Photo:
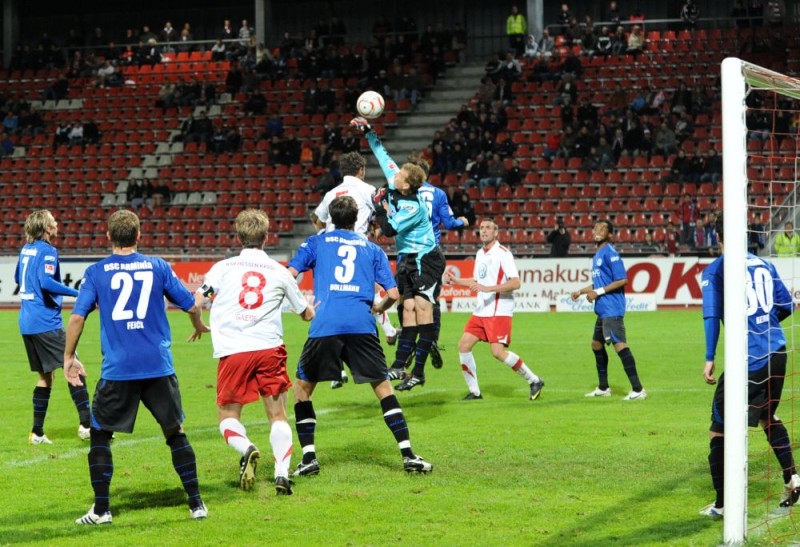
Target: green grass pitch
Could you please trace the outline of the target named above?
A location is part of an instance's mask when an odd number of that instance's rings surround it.
[[[524,380],[490,357],[487,346],[479,345],[475,352],[484,400],[461,401],[467,391],[459,366],[456,344],[468,315],[444,314],[441,340],[446,364],[440,371],[429,368],[426,386],[398,395],[409,423],[414,450],[434,463],[434,472],[426,476],[406,476],[394,439],[383,422],[378,403],[369,387],[350,384],[338,391],[320,384],[314,398],[318,419],[316,444],[323,473],[298,480],[292,497],[275,497],[267,429],[262,405],[248,405],[242,418],[263,453],[256,486],[250,493],[237,490],[239,455],[226,445],[218,432],[215,403],[215,361],[211,356],[210,336],[192,345],[184,342],[191,329],[186,315],[172,312],[175,359],[187,418],[184,426],[196,452],[202,491],[211,515],[204,521],[190,521],[184,493],[170,463],[169,452],[151,415],[142,407],[134,435],[118,435],[113,447],[115,473],[111,488],[113,525],[89,529],[72,524],[93,503],[86,460],[88,445],[76,437],[77,418],[62,375],[58,373],[45,428],[53,446],[27,446],[34,375],[28,369],[14,311],[0,312],[0,351],[5,357],[0,373],[2,409],[0,455],[0,544],[87,545],[254,545],[263,543],[313,545],[715,545],[721,541],[722,524],[699,517],[697,510],[714,499],[707,468],[709,406],[713,389],[702,380],[704,345],[700,312],[691,310],[630,314],[626,319],[629,341],[650,399],[637,402],[621,401],[630,388],[617,356],[610,355],[611,399],[585,399],[597,380],[589,344],[595,316],[587,314],[520,314],[515,317],[512,347],[546,383],[540,400],[530,402]],[[793,519],[772,510],[783,484],[761,432],[751,433],[750,522],[756,524],[768,513],[775,519],[751,531],[752,544],[768,543],[773,535],[797,533]],[[99,373],[99,335],[96,317],[90,317],[79,349],[93,388]],[[286,317],[286,337],[291,375],[308,327],[295,317]],[[795,387],[788,381],[781,416],[789,421]],[[294,465],[301,453],[295,437]],[[790,431],[795,442],[800,438],[792,423]]]

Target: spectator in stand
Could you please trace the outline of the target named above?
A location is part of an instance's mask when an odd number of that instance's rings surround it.
[[[70,146],[82,145],[84,144],[83,135],[83,125],[77,123],[72,125],[68,138]]]
[[[157,38],[156,34],[151,31],[148,25],[143,25],[142,30],[139,36],[139,40],[144,43],[149,43],[150,40],[153,40],[157,42]]]
[[[227,48],[224,42],[219,37],[211,48],[211,57],[212,61],[225,61],[227,58]]]
[[[174,52],[174,46],[172,43],[178,41],[178,35],[177,30],[173,27],[171,22],[167,21],[164,27],[161,31],[158,38],[161,43],[164,44],[162,52]]]
[[[502,78],[511,83],[518,80],[522,73],[521,65],[513,52],[509,51],[506,55],[505,59],[502,64],[502,70],[501,72]]]
[[[223,41],[232,40],[235,38],[235,32],[232,27],[229,19],[225,19],[221,28],[216,32],[216,38]]]
[[[626,53],[634,56],[634,60],[644,49],[644,36],[641,27],[635,24],[632,28],[627,40],[627,44]]]
[[[616,30],[612,36],[612,44],[611,48],[612,54],[617,56],[625,54],[628,44],[628,37],[623,26],[619,25]]]
[[[226,76],[225,85],[227,92],[235,96],[239,92],[243,82],[243,74],[238,64],[239,63],[231,63],[229,70]]]
[[[555,49],[555,42],[554,38],[550,35],[549,30],[545,28],[543,31],[542,37],[539,41],[539,54],[540,58],[548,59],[552,57]]]
[[[697,20],[699,16],[699,10],[693,0],[686,0],[680,11],[680,17],[683,22],[685,30],[693,30],[696,28]]]
[[[465,184],[465,189],[468,189],[472,187],[479,186],[480,181],[488,177],[488,166],[483,153],[479,153],[473,161],[467,164],[467,170],[468,178]],[[459,217],[463,215],[455,215]]]
[[[567,33],[572,16],[570,12],[568,4],[565,3],[561,5],[560,10],[558,17],[558,22],[561,26],[561,34],[563,35]]]
[[[50,86],[43,91],[43,100],[53,100],[58,101],[67,97],[69,90],[69,82],[66,73],[61,73],[56,81]]]
[[[4,131],[2,134],[2,137],[0,137],[0,156],[12,156],[14,152],[15,146],[10,134]]]
[[[678,142],[674,131],[669,126],[666,121],[663,121],[660,126],[656,134],[653,150],[654,152],[662,154],[665,159],[672,154],[676,153],[677,151]]]
[[[246,115],[251,113],[253,114],[260,115],[265,113],[267,106],[267,99],[260,91],[256,90],[251,92],[246,100],[243,108]]]
[[[704,170],[700,177],[700,182],[711,182],[717,185],[722,177],[722,158],[717,154],[716,149],[711,148],[705,153],[706,161]]]
[[[642,241],[637,242],[637,246],[642,253],[657,254],[662,252],[661,246],[654,239],[652,231],[647,230]]]
[[[715,228],[715,224],[718,217],[717,212],[711,211],[706,216],[704,228],[704,239],[709,250],[712,255],[717,253],[718,241],[718,236]]]
[[[784,24],[784,15],[786,12],[784,0],[767,0],[764,7],[764,12],[766,21],[769,27],[775,29],[782,29]]]
[[[705,239],[705,226],[704,221],[702,216],[698,216],[696,223],[693,240],[690,244],[691,247],[696,250],[705,250],[708,246]]]
[[[609,4],[605,17],[605,20],[614,23],[618,24],[621,20],[621,14],[618,5],[616,1],[612,0]]]
[[[695,200],[691,197],[689,193],[684,193],[682,200],[676,211],[677,216],[679,220],[680,236],[680,242],[683,244],[691,244],[695,238],[695,232],[696,222],[698,218],[697,204]]]
[[[511,14],[507,17],[506,26],[506,32],[509,42],[509,49],[513,50],[518,56],[523,54],[525,46],[525,36],[527,32],[527,21],[525,16],[519,12],[518,5],[514,4],[511,7]]]
[[[687,112],[682,112],[678,117],[674,124],[676,137],[680,143],[681,143],[694,134],[694,123],[691,115]]]
[[[618,117],[623,115],[626,111],[629,105],[629,101],[627,93],[620,83],[616,83],[615,88],[608,100],[607,105],[607,111],[611,116]]]
[[[459,218],[463,217],[467,219],[470,226],[474,226],[476,219],[476,213],[470,197],[467,192],[460,192],[460,202],[456,203],[452,208],[454,217]]]
[[[670,111],[676,113],[681,114],[685,112],[692,112],[692,91],[687,86],[685,82],[681,81],[678,88],[673,95],[670,104]]]
[[[198,117],[192,120],[186,136],[186,142],[198,142],[209,143],[214,133],[212,121],[208,118],[205,110],[201,110],[198,115]]]
[[[97,125],[93,120],[90,120],[83,125],[83,142],[86,144],[98,144],[100,140],[100,134],[99,129]]]
[[[529,34],[527,37],[523,54],[523,57],[528,60],[538,59],[540,55],[539,48],[539,43],[533,34]]]
[[[152,207],[154,208],[161,207],[170,201],[171,193],[166,181],[162,180],[160,184],[154,187],[152,193]]]
[[[504,182],[513,189],[518,186],[522,185],[526,175],[524,171],[521,168],[519,159],[513,158],[511,162],[511,168],[507,170]]]
[[[241,26],[238,32],[239,44],[240,50],[245,51],[251,44],[251,38],[254,34],[246,19],[241,21]]]
[[[497,83],[501,76],[503,71],[503,63],[498,53],[493,53],[491,58],[486,64],[484,68],[486,75],[491,78],[493,82]]]
[[[183,27],[179,34],[178,40],[178,44],[176,49],[179,51],[186,52],[192,51],[194,47],[190,42],[194,41],[194,37],[191,31],[191,25],[187,21]]]
[[[547,236],[546,240],[551,245],[550,254],[551,257],[566,257],[569,252],[569,248],[571,244],[571,237],[562,219],[558,219],[555,227]]]
[[[675,256],[679,254],[680,236],[673,222],[668,222],[665,234],[664,248],[669,256]]]
[[[557,87],[557,95],[554,104],[558,106],[564,103],[566,97],[570,98],[570,104],[574,105],[577,101],[578,89],[574,76],[570,73],[564,73],[561,81]]]
[[[695,151],[693,156],[690,161],[690,171],[688,181],[697,183],[700,182],[702,174],[706,171],[706,158],[698,147]]]
[[[691,174],[691,159],[687,157],[684,149],[679,149],[670,168],[669,174],[665,177],[664,182],[689,182]]]
[[[754,255],[758,255],[760,251],[764,249],[766,244],[766,228],[761,214],[755,213],[748,228],[748,251]]]
[[[777,235],[774,246],[776,255],[779,257],[796,257],[800,255],[800,236],[797,235],[794,230],[794,225],[792,221],[787,221],[784,226],[784,231]]]
[[[501,158],[499,154],[495,153],[487,163],[487,176],[479,180],[479,189],[482,193],[486,188],[490,186],[496,189],[504,182],[507,173],[504,162]]]
[[[326,193],[341,183],[343,178],[339,169],[339,162],[333,159],[328,166],[328,171],[321,176],[313,189],[315,192]]]
[[[595,54],[605,57],[609,56],[612,52],[613,44],[613,40],[612,35],[608,26],[602,26],[601,30],[597,37],[595,45]]]

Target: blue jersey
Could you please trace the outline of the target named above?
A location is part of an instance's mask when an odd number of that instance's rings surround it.
[[[780,278],[773,264],[752,254],[748,254],[746,286],[748,329],[748,371],[757,371],[768,364],[770,354],[778,350],[786,344],[786,338],[779,320],[793,312],[792,296]],[[702,276],[703,315],[706,326],[706,360],[713,361],[719,334],[719,325],[724,316],[724,280],[723,271],[724,257],[719,257],[704,270]]]
[[[439,245],[441,234],[439,226],[444,225],[447,230],[465,226],[463,221],[455,218],[451,209],[445,192],[426,181],[418,191],[419,196],[425,205],[432,225],[436,245]],[[400,170],[374,132],[368,132],[366,136],[372,151],[378,161],[388,183],[392,186],[394,175]]]
[[[165,309],[164,297],[186,312],[194,306],[194,297],[183,285],[166,262],[162,259],[134,253],[129,255],[113,255],[88,267],[72,314],[86,317],[95,307],[99,307],[102,359],[101,378],[108,380],[134,380],[163,377],[175,374],[171,352],[171,332]]]
[[[19,294],[21,303],[18,321],[21,334],[29,335],[63,329],[63,323],[61,315],[63,295],[78,296],[78,291],[62,284],[61,279],[58,251],[46,241],[37,240],[25,245],[21,250],[15,272],[15,281],[19,286]]]
[[[314,269],[314,296],[319,305],[309,331],[309,338],[315,338],[344,334],[374,334],[376,330],[374,318],[371,313],[375,291],[374,286],[376,282],[387,290],[395,288],[396,284],[386,255],[381,248],[350,230],[338,230],[311,236],[299,248],[296,256],[289,262],[289,266],[300,272]]]
[[[627,278],[627,274],[620,255],[610,243],[606,243],[597,251],[592,260],[592,274],[593,288],[598,289],[606,286],[615,281]],[[626,303],[624,287],[598,297],[594,304],[595,313],[601,318],[612,317],[623,317],[625,313]]]

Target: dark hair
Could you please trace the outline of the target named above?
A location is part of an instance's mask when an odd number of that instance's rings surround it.
[[[613,234],[614,232],[614,227],[612,222],[608,219],[603,219],[598,221],[598,223],[603,223],[607,226],[609,234]]]
[[[334,199],[329,206],[329,212],[334,226],[338,229],[353,230],[358,214],[358,208],[354,199],[349,196],[341,196]]]
[[[358,152],[350,152],[342,155],[339,159],[339,168],[343,176],[356,176],[361,169],[366,167],[366,159]]]

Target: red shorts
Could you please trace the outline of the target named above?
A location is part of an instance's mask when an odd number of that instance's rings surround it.
[[[470,333],[485,342],[492,343],[500,343],[507,347],[511,343],[512,316],[506,316],[480,317],[473,315],[469,320],[464,329],[464,333]]]
[[[238,404],[246,404],[257,401],[259,397],[276,396],[289,390],[292,384],[286,369],[287,353],[284,345],[275,348],[234,354],[221,358],[218,366],[217,383],[217,405]]]

